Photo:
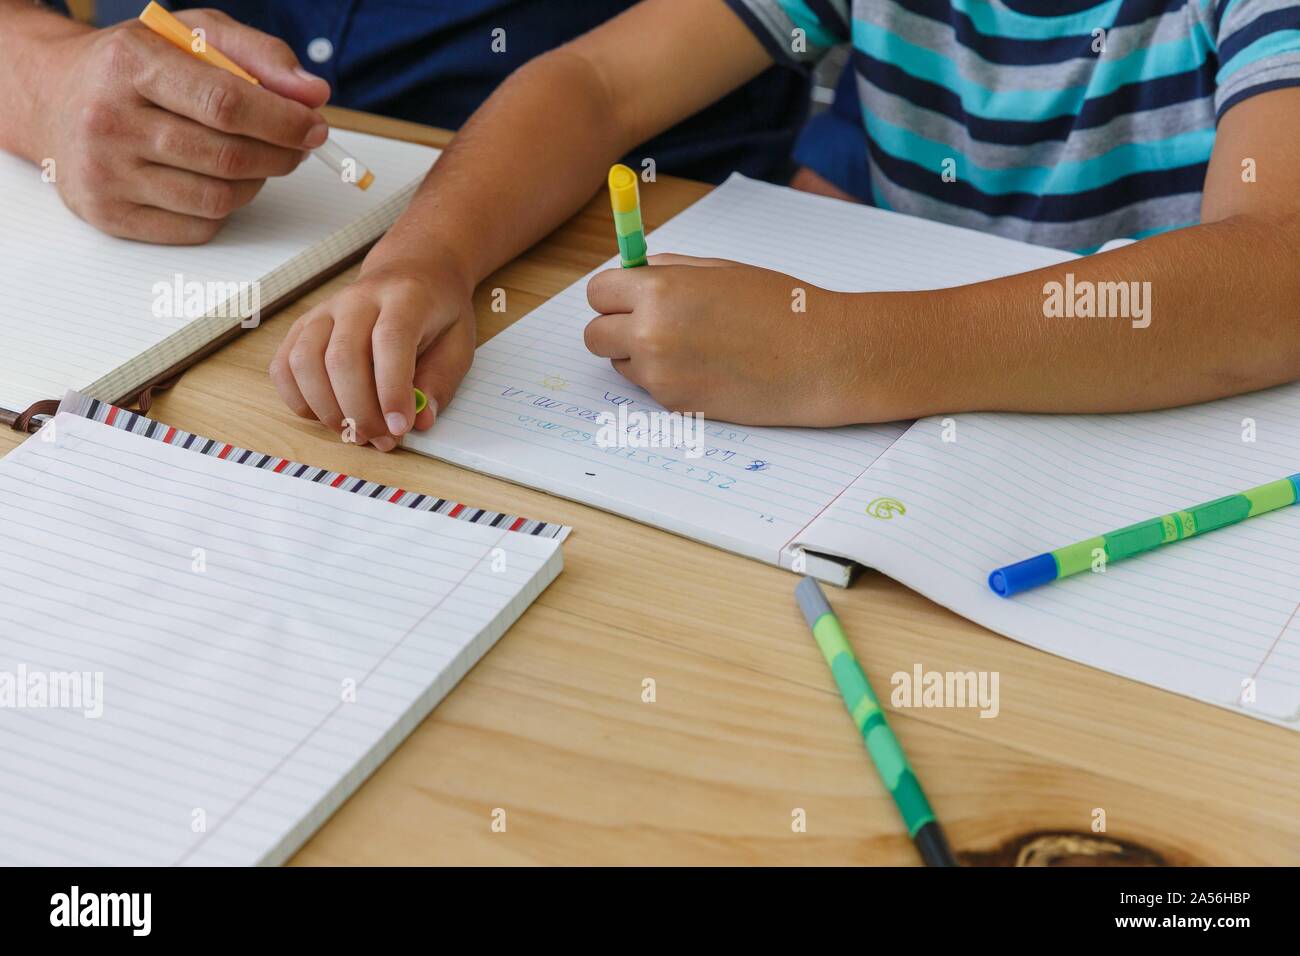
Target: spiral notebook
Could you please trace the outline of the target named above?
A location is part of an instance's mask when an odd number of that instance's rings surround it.
[[[591,316],[584,278],[486,343],[453,402],[429,432],[405,437],[411,449],[581,501],[734,552],[846,585],[854,564],[878,569],[954,611],[1024,643],[1112,672],[1294,728],[1300,724],[1300,581],[1292,570],[1300,545],[1300,507],[1291,508],[1009,600],[992,595],[984,581],[993,568],[1143,519],[1300,471],[1300,385],[1195,407],[1137,415],[1063,416],[968,414],[904,423],[824,429],[750,427],[710,421],[687,443],[663,420],[661,406],[585,349],[582,331]],[[1066,253],[734,177],[650,235],[651,250],[748,261],[833,290],[873,291],[939,288],[1035,269],[1074,258]],[[1242,441],[1241,421],[1259,422],[1255,440]]]
[[[341,130],[332,131],[340,146],[364,159],[377,178],[366,192],[345,184],[321,162],[305,161],[290,176],[269,180],[254,202],[235,213],[213,241],[198,247],[157,246],[109,237],[80,220],[63,206],[54,183],[43,181],[42,169],[0,153],[0,279],[0,421],[24,428],[35,411],[49,411],[69,387],[103,400],[125,404],[152,385],[163,383],[206,353],[356,261],[395,220],[439,153],[433,148]]]
[[[76,395],[37,433],[0,461],[0,573],[9,584],[0,620],[0,865],[174,865],[276,864],[290,856],[432,710],[561,570],[563,527],[464,508],[443,509],[424,496],[214,442]]]

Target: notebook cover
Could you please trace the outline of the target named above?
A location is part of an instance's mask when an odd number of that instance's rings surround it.
[[[137,406],[141,412],[147,412],[152,404],[153,393],[171,387],[187,369],[218,351],[245,331],[251,331],[253,327],[246,328],[241,324],[237,324],[179,362],[121,396],[111,400],[111,404],[122,406]],[[376,238],[328,268],[318,273],[277,299],[261,310],[261,320],[270,319],[279,311],[360,262],[378,239]],[[49,399],[33,404],[21,412],[0,408],[0,422],[19,432],[35,432],[40,426],[39,417],[53,415],[59,404],[59,399]]]

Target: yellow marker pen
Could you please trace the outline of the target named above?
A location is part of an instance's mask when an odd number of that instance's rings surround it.
[[[150,2],[138,18],[148,28],[174,45],[204,61],[256,85],[260,85],[257,79],[209,44],[203,43],[196,48],[194,35],[189,27],[156,2]],[[374,182],[375,175],[330,139],[312,153],[337,173],[343,181],[351,183],[364,191]]]
[[[629,268],[647,265],[647,247],[642,223],[639,200],[638,180],[634,171],[625,165],[617,164],[610,168],[607,182],[615,224],[622,268]]]

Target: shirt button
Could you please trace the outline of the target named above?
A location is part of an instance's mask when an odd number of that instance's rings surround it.
[[[334,51],[333,43],[327,38],[319,37],[310,41],[306,50],[308,58],[318,64],[325,63],[332,58]]]

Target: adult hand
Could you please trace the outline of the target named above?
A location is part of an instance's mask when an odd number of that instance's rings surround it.
[[[47,71],[35,94],[43,99],[34,142],[42,158],[54,159],[55,182],[66,204],[80,217],[111,235],[157,243],[194,244],[211,240],[231,213],[252,201],[267,177],[289,174],[329,133],[318,108],[329,98],[329,84],[302,69],[289,47],[278,39],[239,24],[218,11],[194,9],[177,15],[203,39],[260,79],[259,87],[184,52],[135,21],[102,30],[80,32],[51,40],[42,60]]]

